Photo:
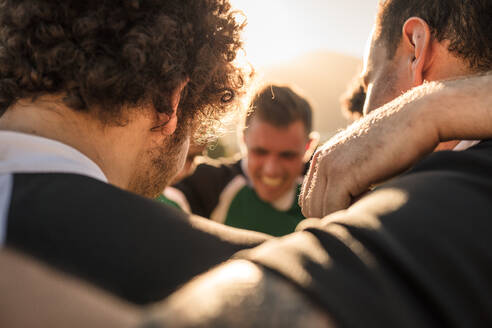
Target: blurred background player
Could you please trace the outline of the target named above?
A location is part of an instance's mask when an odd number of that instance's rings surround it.
[[[250,106],[250,112],[246,119],[243,139],[247,154],[242,159],[225,162],[205,163],[198,166],[193,174],[174,186],[185,194],[192,212],[230,226],[263,232],[276,236],[280,236],[292,232],[300,221],[304,219],[297,203],[299,189],[306,164],[317,141],[310,137],[312,129],[312,111],[309,102],[288,87],[272,85],[266,85],[254,97]]]

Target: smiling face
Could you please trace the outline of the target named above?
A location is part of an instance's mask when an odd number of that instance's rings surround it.
[[[302,175],[304,164],[303,158],[308,144],[308,139],[306,130],[302,122],[298,120],[284,127],[276,127],[255,117],[251,122],[245,133],[244,139],[248,152],[247,156],[248,162],[247,170],[255,190],[260,198],[267,202],[272,202],[278,199],[284,195],[294,186],[298,177]]]

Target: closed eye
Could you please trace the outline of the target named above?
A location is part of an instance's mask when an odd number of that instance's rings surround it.
[[[282,152],[279,154],[281,158],[288,159],[293,159],[298,157],[299,155],[299,153],[297,152],[293,152],[289,151],[287,152]]]
[[[269,153],[268,152],[266,149],[260,148],[253,148],[248,151],[255,155],[259,156],[263,156]]]

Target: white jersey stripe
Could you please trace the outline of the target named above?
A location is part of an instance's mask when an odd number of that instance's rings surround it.
[[[0,176],[0,247],[4,246],[7,226],[7,217],[10,205],[10,201],[12,190],[13,178],[11,174],[4,174]]]
[[[247,182],[244,176],[238,175],[226,186],[220,196],[218,205],[211,214],[210,219],[217,222],[221,223],[225,223],[228,211],[233,200],[237,194],[243,187],[247,185]]]

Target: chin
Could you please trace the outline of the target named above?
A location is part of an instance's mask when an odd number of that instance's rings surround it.
[[[280,198],[281,198],[284,193],[276,192],[273,193],[268,191],[264,191],[260,192],[256,191],[257,194],[260,199],[265,202],[270,203],[274,202]]]
[[[163,191],[168,184],[168,180],[155,179],[151,181],[146,179],[142,179],[134,183],[129,186],[129,191],[133,192],[141,196],[153,199],[159,196]]]
[[[164,189],[168,186],[183,168],[189,143],[189,139],[178,134],[170,140],[160,145],[149,150],[146,155],[142,160],[141,164],[130,183],[130,190],[142,196],[154,199],[162,193]]]
[[[153,167],[143,171],[135,175],[130,182],[128,190],[142,196],[153,199],[159,196],[163,191],[171,182],[173,177],[175,177],[177,173],[177,170],[170,167],[163,166]]]

